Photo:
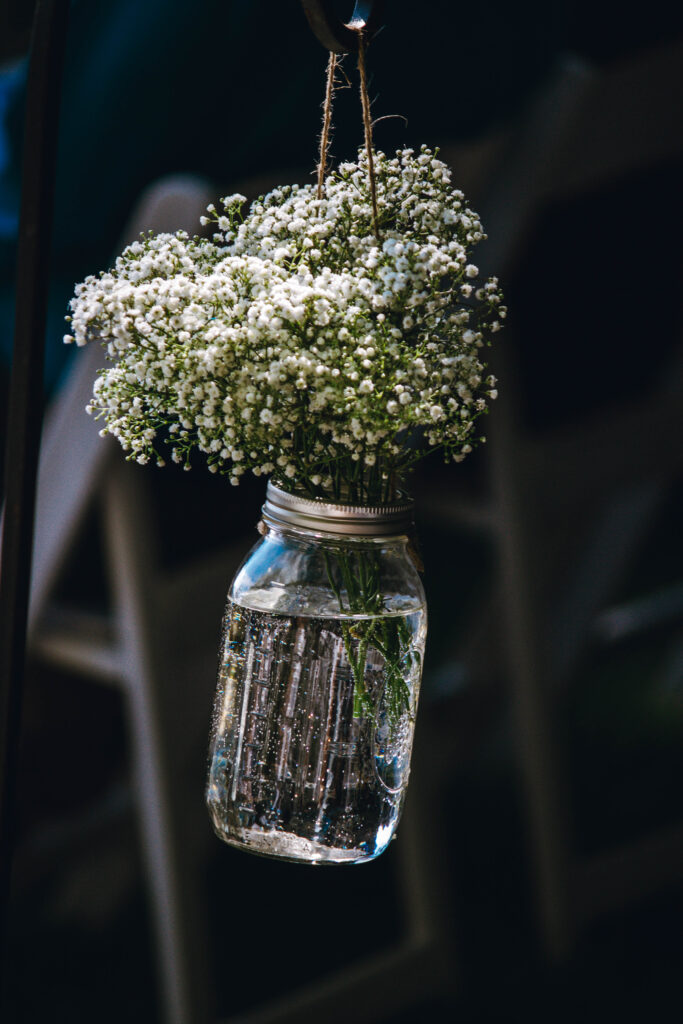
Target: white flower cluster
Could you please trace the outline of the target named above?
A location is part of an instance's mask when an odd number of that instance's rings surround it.
[[[498,330],[506,313],[495,277],[482,283],[468,254],[484,236],[477,215],[465,206],[462,192],[451,188],[449,168],[424,146],[420,152],[402,150],[393,159],[375,154],[379,237],[375,236],[365,154],[327,177],[322,199],[313,186],[285,186],[256,201],[243,217],[244,196],[230,196],[201,220],[217,227],[212,241],[183,234],[144,236],[125,250],[112,270],[79,284],[71,304],[71,334],[64,339],[81,345],[95,336],[103,341],[113,363],[96,381],[89,411],[105,420],[104,432],[116,436],[131,458],[161,461],[160,443],[169,443],[173,459],[188,466],[193,448],[205,453],[210,470],[228,471],[234,484],[246,470],[272,475],[310,494],[351,494],[355,500],[386,498],[408,466],[436,446],[458,462],[476,444],[475,421],[496,395],[494,378],[486,375],[481,351],[490,333]]]

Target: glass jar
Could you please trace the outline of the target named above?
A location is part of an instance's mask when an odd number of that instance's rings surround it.
[[[371,509],[299,498],[270,483],[263,511],[262,536],[239,570],[228,594],[210,754],[207,801],[216,834],[227,843],[263,855],[311,863],[359,863],[380,855],[396,830],[406,789],[426,634],[426,602],[411,547],[412,503],[403,502]]]

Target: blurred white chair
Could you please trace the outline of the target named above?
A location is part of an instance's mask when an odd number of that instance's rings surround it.
[[[683,824],[586,859],[574,853],[563,752],[555,721],[557,691],[568,684],[592,636],[598,614],[606,607],[683,463],[683,450],[677,439],[683,436],[683,338],[678,339],[674,357],[657,386],[632,402],[539,435],[531,435],[521,427],[519,373],[515,359],[514,314],[499,345],[493,346],[491,364],[502,385],[489,422],[489,494],[451,502],[441,493],[433,497],[432,515],[490,530],[498,561],[493,591],[471,629],[471,650],[453,652],[479,678],[501,675],[510,690],[540,934],[548,958],[560,961],[570,954],[580,929],[593,919],[680,877],[683,870]],[[487,185],[474,198],[489,236],[482,271],[506,277],[506,267],[513,268],[539,213],[546,204],[587,193],[623,176],[683,155],[683,47],[679,39],[596,72],[569,58],[533,105],[524,121],[489,153],[480,150],[476,170]]]

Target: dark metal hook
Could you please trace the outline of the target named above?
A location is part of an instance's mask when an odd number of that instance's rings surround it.
[[[360,34],[358,30],[363,27],[367,42],[375,35],[381,26],[384,6],[384,0],[356,0],[351,20],[345,24],[334,12],[331,0],[301,0],[303,8],[311,28],[320,42],[327,50],[338,54],[358,51]]]

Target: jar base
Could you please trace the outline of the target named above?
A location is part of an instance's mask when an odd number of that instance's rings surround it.
[[[257,828],[246,828],[235,834],[215,830],[218,837],[229,845],[261,856],[314,865],[329,864],[358,864],[373,860],[381,851],[369,854],[359,848],[351,849],[335,848],[289,833],[272,830],[268,831]]]

